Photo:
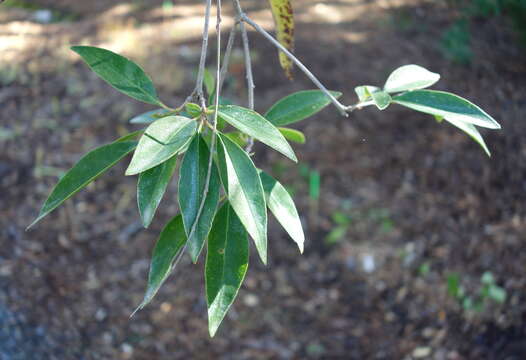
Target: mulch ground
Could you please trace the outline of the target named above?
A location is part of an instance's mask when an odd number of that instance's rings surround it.
[[[134,58],[152,75],[164,100],[177,106],[191,89],[198,56],[202,6],[200,1],[185,1],[161,8],[162,1],[109,2],[45,1],[30,2],[51,7],[62,20],[48,24],[35,23],[35,9],[0,8],[0,359],[394,359],[526,359],[526,252],[524,248],[526,225],[526,135],[525,111],[526,57],[505,17],[478,19],[472,24],[473,59],[470,65],[456,65],[448,60],[439,46],[443,32],[455,19],[458,13],[434,1],[400,0],[296,1],[297,31],[296,53],[330,88],[341,90],[346,103],[356,102],[352,88],[362,84],[381,85],[388,73],[401,64],[417,63],[444,75],[436,88],[461,94],[484,108],[502,124],[502,131],[482,131],[493,154],[490,159],[465,135],[426,116],[393,106],[383,112],[367,108],[342,119],[333,108],[297,126],[307,134],[307,143],[295,149],[304,167],[297,166],[257,144],[255,161],[292,188],[308,234],[304,256],[273,221],[269,230],[269,265],[265,268],[253,253],[247,278],[236,302],[215,338],[208,338],[202,260],[194,266],[185,258],[152,303],[130,320],[129,315],[142,298],[153,244],[165,221],[177,211],[174,181],[150,230],[141,230],[135,199],[136,178],[122,177],[126,165],[121,163],[30,231],[25,231],[57,178],[86,151],[135,129],[126,122],[135,113],[149,108],[122,96],[91,74],[67,48],[78,43],[106,46]],[[254,58],[257,108],[262,111],[287,93],[313,87],[299,71],[290,83],[280,71],[274,49],[255,33],[250,33]],[[508,295],[505,304],[487,303],[482,312],[467,311],[447,293],[447,274],[458,273],[468,295],[479,292],[481,275],[489,270]],[[227,89],[230,97],[243,104],[244,77],[241,57],[235,54]],[[320,201],[309,199],[305,168],[322,174]],[[271,23],[264,2],[246,1],[251,14],[263,24]],[[335,226],[335,213],[347,219],[348,229],[332,244],[325,240]]]

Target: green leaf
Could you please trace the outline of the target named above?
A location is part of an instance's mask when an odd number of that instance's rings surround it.
[[[450,120],[454,120],[461,121],[475,125],[492,129],[501,129],[500,125],[489,115],[473,103],[454,94],[440,91],[428,90],[414,90],[394,97],[393,102],[412,109],[418,111],[429,114],[441,116]]]
[[[233,132],[225,133],[224,135],[241,147],[244,147],[248,142],[248,136],[245,134],[239,131],[235,131]]]
[[[190,116],[190,117],[195,118],[200,116],[202,112],[202,110],[200,106],[194,103],[188,103],[185,105],[186,111]]]
[[[113,142],[120,142],[133,140],[143,133],[143,130],[138,130],[124,135]]]
[[[160,118],[167,116],[171,113],[169,110],[163,109],[158,109],[150,111],[138,115],[129,120],[130,123],[135,124],[149,124]]]
[[[183,222],[188,239],[188,250],[193,262],[196,263],[199,255],[210,230],[219,199],[220,181],[216,165],[212,161],[211,175],[205,202],[199,217],[197,217],[199,208],[203,198],[208,171],[210,152],[205,142],[200,135],[196,134],[187,150],[182,163],[180,171],[179,190],[179,204],[183,218]],[[190,236],[191,230],[197,220],[192,236]]]
[[[28,226],[28,230],[31,227],[73,195],[86,186],[136,148],[138,142],[134,141],[118,141],[100,147],[91,151],[82,157],[60,180],[53,189],[40,211],[38,217]]]
[[[294,142],[302,144],[304,144],[306,140],[304,134],[300,131],[294,129],[282,127],[277,128],[283,136],[288,140]]]
[[[285,230],[296,243],[298,246],[301,253],[303,253],[305,239],[300,218],[292,198],[285,188],[277,180],[261,170],[260,175],[266,198],[267,206]]]
[[[170,275],[174,262],[183,250],[186,242],[186,237],[182,220],[182,216],[178,215],[170,220],[161,232],[154,249],[151,261],[147,287],[143,301],[135,311],[134,313],[148,304],[153,298],[165,280]]]
[[[507,294],[505,289],[501,287],[494,285],[490,285],[488,291],[488,297],[494,301],[501,304],[505,302],[507,297]]]
[[[156,93],[153,83],[146,73],[135,63],[124,57],[108,50],[95,47],[85,46],[73,46],[71,49],[82,57],[89,67],[100,77],[113,87],[123,93],[137,100],[156,105],[163,105]]]
[[[157,120],[147,127],[144,134],[140,139],[139,143],[128,168],[125,175],[134,175],[150,169],[158,165],[167,160],[182,150],[196,132],[196,122],[188,118],[179,116],[169,116]]]
[[[443,119],[463,131],[467,134],[482,147],[486,154],[491,157],[491,154],[487,146],[477,128],[473,125],[465,122],[452,119],[447,117]]]
[[[207,297],[209,325],[209,334],[213,337],[231,305],[234,301],[248,269],[249,251],[247,235],[242,223],[227,201],[218,212],[214,220],[213,227],[209,237],[205,270],[206,293]]]
[[[265,197],[261,181],[257,171],[252,161],[244,151],[236,144],[223,134],[219,134],[218,159],[220,173],[223,184],[231,205],[250,235],[254,241],[260,257],[263,263],[267,264],[267,217]]]
[[[203,77],[205,87],[208,94],[208,95],[212,95],[214,93],[215,89],[215,77],[209,70],[205,68],[204,75],[204,79]]]
[[[308,90],[304,91],[300,91],[287,96],[275,103],[267,112],[264,116],[266,119],[276,126],[282,126],[301,121],[317,113],[331,103],[331,101],[321,90]],[[330,92],[334,97],[338,98],[343,94],[335,91]]]
[[[432,72],[418,65],[411,64],[400,67],[392,72],[388,78],[384,86],[384,91],[391,93],[427,88],[439,81],[440,75]]]
[[[144,172],[140,173],[137,186],[137,198],[139,211],[144,227],[148,228],[163,197],[167,187],[175,170],[178,157],[174,156],[173,157],[162,163]]]
[[[379,110],[383,110],[387,108],[391,102],[391,97],[387,92],[383,91],[379,91],[377,92],[373,92],[371,95],[373,100],[375,104]]]
[[[233,105],[225,105],[219,107],[218,116],[239,130],[260,141],[288,157],[297,163],[297,159],[290,145],[275,126],[255,111],[237,106]]]
[[[363,85],[365,86],[359,86],[354,89],[358,97],[360,102],[364,102],[369,100],[372,98],[372,94],[376,92],[381,91],[381,89],[377,87],[368,85]]]

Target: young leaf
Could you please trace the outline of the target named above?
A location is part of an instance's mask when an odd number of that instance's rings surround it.
[[[182,150],[196,132],[196,122],[188,118],[179,116],[169,116],[157,120],[150,125],[145,131],[144,135],[140,138],[139,143],[128,168],[125,175],[134,175],[150,169],[156,166],[170,158]]]
[[[301,253],[303,253],[304,247],[304,234],[299,216],[292,198],[285,188],[276,180],[265,172],[261,171],[260,175],[266,198],[267,205],[278,221],[298,246]]]
[[[304,144],[306,140],[304,134],[300,131],[294,129],[282,127],[277,128],[283,136],[288,140],[294,142],[302,144]]]
[[[209,70],[205,68],[204,73],[204,79],[203,77],[205,87],[208,94],[208,95],[212,95],[214,93],[215,89],[215,77]]]
[[[139,211],[144,227],[148,228],[163,197],[167,187],[175,170],[178,157],[174,156],[173,157],[162,163],[144,172],[140,173],[137,186],[137,199]]]
[[[491,154],[481,135],[475,126],[471,124],[465,122],[452,119],[446,117],[444,120],[450,123],[463,131],[467,134],[482,147],[485,152],[489,157]]]
[[[135,312],[141,309],[151,301],[163,283],[171,272],[173,263],[180,254],[181,251],[184,251],[184,246],[186,242],[186,237],[181,214],[170,220],[164,228],[161,233],[154,248],[151,261],[147,287],[143,301],[135,311]]]
[[[300,91],[287,96],[277,102],[268,110],[264,116],[266,119],[276,126],[282,126],[301,121],[315,114],[320,111],[331,103],[331,101],[321,90],[307,90],[305,91]],[[338,98],[343,94],[332,90],[331,93],[334,97]]]
[[[42,207],[37,218],[28,226],[28,229],[34,225],[44,217],[77,192],[86,186],[136,148],[138,142],[134,141],[118,141],[100,147],[86,154],[61,178],[54,188]]]
[[[156,93],[153,83],[146,73],[136,64],[130,60],[122,56],[105,49],[87,46],[73,46],[71,49],[82,57],[89,67],[100,77],[113,87],[123,93],[137,100],[145,102],[150,104],[163,106]]]
[[[392,72],[388,78],[384,86],[384,91],[391,93],[427,88],[439,81],[440,75],[432,72],[418,65],[411,64],[400,67]]]
[[[269,0],[275,24],[277,40],[289,51],[293,52],[294,48],[294,27],[295,29],[292,5],[291,4],[291,0]],[[284,53],[280,51],[279,54],[280,63],[288,79],[292,79],[292,74],[293,62]]]
[[[179,204],[183,218],[183,222],[188,239],[188,250],[193,262],[196,263],[199,255],[210,230],[219,199],[220,181],[216,166],[212,161],[211,175],[205,202],[199,218],[197,217],[200,205],[203,198],[208,170],[210,154],[209,150],[205,142],[200,135],[196,134],[190,144],[186,152],[180,169],[179,192]],[[196,221],[195,230],[190,238],[190,232]]]
[[[288,157],[297,163],[297,159],[290,145],[275,126],[255,111],[233,105],[227,105],[225,106],[220,106],[218,114],[221,118],[239,130],[262,142]]]
[[[219,134],[218,159],[220,173],[222,181],[230,203],[236,213],[254,241],[259,255],[265,265],[267,261],[267,217],[265,197],[261,181],[258,174],[257,170],[248,155],[236,144],[223,134]]]
[[[428,90],[414,90],[394,97],[392,102],[396,103],[414,110],[433,115],[441,116],[450,120],[454,120],[461,121],[475,125],[492,129],[500,129],[500,125],[489,115],[479,107],[469,101],[454,94],[440,91]]]
[[[249,251],[247,235],[242,223],[227,201],[218,212],[214,220],[213,227],[209,237],[205,270],[206,293],[207,297],[209,325],[209,334],[213,337],[231,305],[234,301],[248,269]]]
[[[132,124],[149,124],[153,122],[158,119],[168,115],[171,111],[164,109],[160,108],[162,109],[158,109],[146,112],[138,115],[128,121]]]
[[[372,94],[376,92],[381,91],[381,89],[377,87],[368,85],[363,85],[365,86],[359,86],[354,89],[358,97],[360,102],[364,102],[369,100],[372,99]]]
[[[391,102],[391,97],[387,92],[383,91],[376,91],[378,92],[373,92],[371,95],[373,100],[375,104],[379,110],[383,110],[387,108]]]
[[[187,103],[185,106],[186,112],[191,116],[189,117],[195,118],[201,115],[202,111],[201,107],[198,105],[194,103]]]

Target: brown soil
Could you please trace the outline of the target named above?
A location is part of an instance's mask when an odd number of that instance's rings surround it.
[[[386,0],[294,1],[298,21],[296,53],[329,87],[343,91],[346,104],[354,102],[353,87],[363,84],[380,84],[397,65],[417,63],[444,75],[437,88],[461,94],[488,110],[503,125],[503,131],[483,131],[493,155],[490,159],[466,136],[423,115],[394,106],[383,112],[368,108],[343,119],[332,108],[297,126],[307,134],[307,145],[295,146],[301,162],[320,172],[323,181],[318,205],[309,200],[307,186],[299,167],[258,145],[256,161],[293,189],[308,232],[305,254],[301,255],[275,222],[270,224],[270,261],[265,268],[254,255],[245,283],[236,302],[214,340],[208,337],[201,262],[193,266],[186,258],[150,305],[130,320],[129,315],[142,298],[152,246],[165,221],[177,211],[174,182],[151,229],[141,230],[135,203],[135,179],[122,176],[125,164],[121,163],[29,232],[25,231],[57,177],[89,149],[134,129],[127,121],[135,113],[149,108],[122,96],[98,79],[66,49],[77,43],[105,46],[133,57],[152,75],[164,100],[176,106],[190,91],[199,50],[202,1],[178,1],[173,8],[161,8],[162,1],[38,1],[30,2],[75,15],[74,19],[45,25],[33,21],[34,10],[0,7],[0,352],[0,359],[352,359],[526,359],[526,251],[526,141],[525,110],[526,58],[505,18],[476,19],[472,29],[473,62],[467,67],[448,62],[439,46],[443,30],[455,20],[457,13],[436,1]],[[286,93],[313,87],[299,71],[294,82],[288,82],[280,71],[274,49],[255,33],[250,33],[256,71],[257,108],[262,111]],[[508,294],[505,304],[488,303],[482,312],[469,312],[447,294],[447,274],[457,271],[468,293],[477,293],[483,272],[490,271]],[[331,216],[342,211],[351,219],[348,231],[335,245],[324,240],[335,225]],[[233,100],[244,87],[242,59],[235,55],[227,90]],[[245,1],[251,15],[263,24],[271,24],[265,1]],[[364,259],[374,259],[374,270],[364,271]]]

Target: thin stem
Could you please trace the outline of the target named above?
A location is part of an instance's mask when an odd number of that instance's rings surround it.
[[[209,25],[211,8],[211,4],[212,0],[206,0],[205,20],[202,38],[202,45],[198,73],[196,85],[194,92],[197,96],[200,102],[202,107],[205,108],[204,92],[203,91],[204,74],[206,63],[206,58],[208,46],[208,41]]]
[[[232,28],[230,32],[225,52],[223,59],[223,63],[221,69],[220,80],[216,88],[222,88],[228,70],[230,58],[233,48],[235,41],[237,31],[240,21],[236,19],[236,22]]]
[[[244,13],[241,13],[241,20],[247,23],[252,26],[255,30],[261,34],[271,42],[275,46],[280,50],[298,66],[307,76],[331,101],[334,105],[340,112],[344,116],[348,116],[347,112],[349,108],[338,101],[327,89],[315,76],[310,70],[285,47],[271,35],[260,26],[251,19]]]

